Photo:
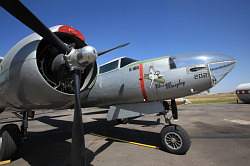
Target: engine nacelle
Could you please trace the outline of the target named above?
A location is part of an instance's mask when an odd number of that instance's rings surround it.
[[[20,109],[45,109],[49,108],[60,109],[73,107],[74,102],[74,91],[72,85],[72,75],[69,70],[66,69],[63,64],[60,68],[55,71],[52,66],[53,63],[58,56],[61,56],[57,49],[39,36],[40,35],[33,33],[19,42],[9,51],[0,65],[1,71],[0,90],[0,99],[1,97],[0,107],[14,107]],[[97,71],[97,64],[95,63],[89,65],[81,74],[81,98],[83,101],[89,91],[93,86],[96,79]],[[61,40],[75,48],[80,48],[87,45],[83,40],[82,35],[79,39],[75,33],[69,33],[65,31],[58,31],[61,29],[65,30],[65,26],[57,26],[50,29],[61,39]],[[74,32],[80,32],[76,30]]]

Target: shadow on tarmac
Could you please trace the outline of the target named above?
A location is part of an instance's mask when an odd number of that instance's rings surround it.
[[[59,166],[69,165],[70,161],[70,153],[71,143],[66,140],[71,139],[71,132],[72,122],[68,121],[60,120],[54,118],[66,116],[68,115],[62,115],[51,117],[47,116],[39,117],[34,119],[46,124],[57,128],[52,130],[41,132],[29,132],[29,139],[24,143],[20,149],[19,156],[16,158],[22,158],[32,166],[50,166],[61,165]],[[101,135],[107,137],[112,137],[118,139],[122,139],[127,141],[138,142],[152,145],[156,146],[160,146],[160,140],[159,133],[150,132],[124,128],[116,126],[116,122],[109,122],[103,119],[99,119],[98,121],[89,122],[84,124],[85,134],[91,133]],[[101,146],[94,152],[86,148],[87,163],[90,165],[93,160],[97,155],[101,153],[110,146],[114,140],[106,139],[107,142]]]

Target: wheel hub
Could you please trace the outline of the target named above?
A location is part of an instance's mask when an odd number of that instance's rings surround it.
[[[177,141],[175,138],[171,138],[171,142],[174,143],[178,142]]]
[[[174,132],[168,132],[165,136],[165,143],[169,148],[173,150],[177,150],[181,148],[183,144],[183,142],[181,137],[178,133]]]

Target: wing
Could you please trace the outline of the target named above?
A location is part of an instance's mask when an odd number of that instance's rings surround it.
[[[110,107],[108,110],[107,119],[108,121],[118,119],[133,118],[141,116],[145,114],[153,114],[161,112],[164,112],[165,110],[161,102],[157,101],[155,102],[139,103],[127,104],[123,104],[110,106]]]

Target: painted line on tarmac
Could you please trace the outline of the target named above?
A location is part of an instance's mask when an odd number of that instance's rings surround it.
[[[10,164],[11,162],[11,160],[7,160],[3,161],[0,161],[0,165]]]
[[[155,149],[161,149],[159,147],[152,145],[145,144],[136,142],[128,141],[116,138],[103,136],[98,134],[90,133],[91,135],[100,137],[116,141],[130,144],[144,147]]]
[[[226,121],[227,121],[238,124],[243,125],[250,125],[250,121],[238,119],[230,119],[232,120],[228,119],[223,119]]]

